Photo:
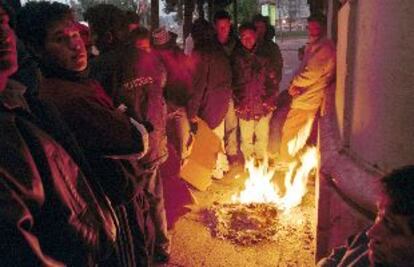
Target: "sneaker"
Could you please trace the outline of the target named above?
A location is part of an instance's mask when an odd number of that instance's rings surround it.
[[[220,152],[219,152],[217,156],[216,167],[217,168],[223,170],[223,172],[225,172],[229,171],[229,163],[227,157],[224,153]]]
[[[224,172],[223,170],[219,168],[215,168],[212,173],[212,178],[217,179],[222,179],[224,176]]]
[[[220,152],[217,154],[216,165],[212,173],[212,177],[215,179],[221,179],[223,178],[225,173],[229,171],[229,166],[226,155],[224,153]]]

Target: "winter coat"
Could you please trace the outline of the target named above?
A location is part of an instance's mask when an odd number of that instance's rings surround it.
[[[158,165],[164,162],[168,156],[166,129],[167,107],[163,93],[163,89],[166,82],[167,74],[164,66],[154,53],[150,53],[140,50],[133,49],[129,58],[126,58],[124,62],[119,95],[120,102],[124,103],[128,107],[127,114],[139,121],[147,121],[151,123],[153,127],[153,131],[149,135],[149,151],[142,160],[144,165]]]
[[[107,52],[106,52],[91,60],[89,66],[89,77],[99,82],[99,84],[103,87],[105,91],[111,98],[116,108],[121,104],[121,100],[119,96],[121,86],[122,82],[123,71],[125,67],[125,58],[131,57],[132,50],[126,47],[127,46],[122,46]]]
[[[278,77],[275,69],[270,59],[259,54],[257,50],[249,51],[240,46],[234,53],[232,58],[233,76],[233,88],[234,92],[236,113],[239,118],[246,120],[258,120],[274,110],[276,106],[276,99],[278,92],[279,77]]]
[[[240,46],[240,40],[230,35],[227,43],[223,44],[220,43],[216,37],[217,46],[221,48],[230,60],[231,58],[231,56],[236,48]]]
[[[325,89],[334,81],[336,70],[336,52],[334,43],[326,38],[322,38],[322,39],[312,44],[308,44],[305,49],[304,58],[291,83],[291,87],[300,87],[304,92],[292,98],[292,102],[291,107],[296,109],[311,110],[317,109],[321,106],[325,93]]]
[[[72,157],[79,149],[55,109],[39,101],[32,101],[30,107],[23,97],[24,88],[10,80],[7,89],[0,94],[0,199],[2,199],[0,207],[0,257],[3,266],[95,266],[99,259],[109,252],[115,240],[115,225],[110,205],[100,191],[95,181],[88,178],[81,172],[77,161],[82,159]]]
[[[39,97],[47,102],[52,103],[58,108],[65,121],[71,129],[79,143],[86,153],[91,164],[95,166],[99,176],[102,177],[103,185],[107,194],[111,197],[111,200],[117,203],[127,201],[118,198],[127,196],[132,197],[135,193],[134,185],[130,184],[130,180],[125,178],[122,170],[118,170],[112,165],[117,164],[110,158],[138,159],[144,150],[144,146],[142,133],[135,129],[126,115],[114,109],[111,99],[105,93],[98,83],[92,80],[88,80],[77,82],[55,78],[46,78],[41,81]],[[125,190],[129,192],[128,194],[122,193],[117,190]],[[118,176],[113,174],[118,172]],[[110,165],[112,169],[108,169]]]
[[[258,42],[256,52],[257,50],[257,54],[270,59],[272,66],[275,70],[276,72],[276,76],[279,82],[280,82],[282,78],[283,60],[282,55],[280,49],[278,45],[272,41],[268,39],[261,40],[263,41]]]
[[[140,53],[132,46],[128,44],[107,52],[99,56],[90,63],[90,77],[97,80],[112,99],[113,103],[117,107],[122,104],[127,106],[127,114],[140,122],[151,123],[153,130],[149,136],[149,147],[150,149],[142,160],[142,165],[148,166],[153,163],[158,165],[165,161],[168,156],[167,141],[165,132],[166,118],[166,105],[163,96],[162,82],[165,82],[165,70],[159,60],[155,58],[153,54]]]
[[[193,75],[193,86],[189,103],[188,115],[189,119],[198,116],[206,122],[211,129],[218,127],[223,120],[227,112],[231,95],[231,84],[232,76],[231,67],[224,51],[220,49],[212,49],[208,50],[196,50],[192,52],[191,59],[195,67]]]
[[[65,77],[65,72],[61,70],[57,73],[47,73],[51,71],[42,67],[43,73],[50,78],[41,79],[39,96],[46,101],[56,105],[85,152],[88,161],[107,195],[116,207],[115,211],[120,221],[119,234],[122,238],[117,239],[117,252],[106,261],[102,266],[111,266],[120,264],[124,266],[135,266],[139,261],[146,265],[146,258],[133,255],[145,251],[143,239],[144,228],[146,224],[145,212],[147,199],[143,199],[144,193],[145,180],[139,160],[148,148],[148,144],[144,140],[147,134],[145,130],[142,132],[131,124],[128,116],[114,108],[112,101],[96,81],[80,77]],[[135,236],[130,233],[135,230],[141,232]],[[57,76],[66,78],[55,78]]]

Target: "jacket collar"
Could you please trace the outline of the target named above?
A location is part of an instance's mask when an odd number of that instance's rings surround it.
[[[317,40],[313,42],[308,42],[308,50],[309,48],[310,52],[312,52],[318,49],[318,47],[319,47],[326,42],[327,39],[326,36],[324,36],[322,37]]]
[[[28,104],[24,96],[24,94],[26,91],[26,87],[24,86],[20,83],[16,81],[9,79],[6,86],[5,90],[2,92],[0,92],[0,105],[9,110],[13,110],[14,109],[19,108],[23,109],[27,111],[30,111]]]
[[[78,82],[83,81],[88,79],[89,73],[89,68],[87,68],[83,71],[71,71],[63,68],[58,65],[54,62],[45,60],[47,61],[41,61],[40,63],[40,67],[42,74],[45,78],[54,78],[72,81],[74,82]]]

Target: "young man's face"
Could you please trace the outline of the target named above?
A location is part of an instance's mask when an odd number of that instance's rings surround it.
[[[257,21],[254,23],[256,30],[257,39],[262,40],[264,37],[266,33],[267,27],[266,29],[266,24],[262,21]]]
[[[231,22],[229,19],[223,18],[225,19],[220,19],[216,20],[215,24],[215,28],[219,41],[222,40],[226,40],[228,39],[231,27]]]
[[[408,217],[406,216],[394,214],[390,209],[390,200],[388,197],[384,196],[379,203],[377,216],[374,225],[366,232],[369,238],[368,253],[370,261],[372,265],[378,264],[386,266],[405,267],[414,266],[414,233],[410,227]]]
[[[256,41],[256,32],[250,29],[245,29],[240,32],[240,40],[244,48],[248,49],[246,50],[251,50],[254,48]]]
[[[134,30],[139,28],[140,27],[139,23],[129,23],[128,26],[128,32],[132,32]]]
[[[323,28],[319,22],[315,21],[309,21],[308,24],[307,29],[308,27],[308,35],[310,39],[319,39],[323,34]]]
[[[4,74],[8,76],[12,75],[17,70],[18,66],[17,61],[16,38],[14,32],[11,28],[9,24],[9,16],[5,11],[0,5],[0,70],[1,74]]]
[[[56,63],[61,67],[67,70],[74,71],[83,71],[87,66],[87,54],[84,43],[77,28],[71,19],[63,19],[55,23],[48,29],[44,47],[45,52],[44,56]]]
[[[145,52],[150,52],[151,50],[151,45],[150,40],[149,38],[146,38],[142,39],[137,39],[135,42],[135,47],[140,50],[147,51]]]

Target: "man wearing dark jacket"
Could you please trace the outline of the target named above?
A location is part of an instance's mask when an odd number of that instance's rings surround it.
[[[271,60],[273,66],[276,70],[276,74],[280,83],[281,77],[282,79],[283,60],[281,52],[279,46],[272,40],[274,36],[274,31],[271,31],[271,26],[268,18],[258,14],[253,19],[253,23],[256,29],[257,37],[257,51],[263,55]]]
[[[163,196],[162,182],[159,173],[159,167],[168,157],[165,123],[166,119],[165,113],[166,109],[165,101],[163,97],[163,82],[165,82],[164,70],[159,61],[152,53],[144,50],[150,50],[150,39],[149,32],[142,28],[138,28],[129,33],[129,39],[125,39],[124,33],[128,31],[124,19],[124,13],[113,5],[100,4],[88,9],[86,18],[97,37],[98,48],[102,53],[91,64],[91,76],[101,82],[105,90],[110,96],[115,105],[124,107],[127,114],[139,121],[147,121],[151,123],[153,128],[149,135],[149,149],[147,155],[140,160],[138,164],[142,171],[141,177],[144,181],[144,190],[149,203],[150,211],[156,234],[154,248],[149,244],[150,258],[153,250],[156,260],[167,261],[169,252],[169,239],[167,235],[166,220]],[[111,15],[107,16],[110,10]],[[108,19],[112,22],[108,24]]]
[[[277,75],[277,71],[269,58],[262,55],[258,50],[256,42],[256,32],[255,27],[251,24],[243,24],[239,29],[242,46],[233,54],[233,87],[235,98],[235,103],[236,113],[239,118],[241,137],[241,150],[245,160],[254,158],[260,161],[265,159],[267,150],[269,131],[269,122],[273,111],[276,107],[276,99],[278,92],[279,77]]]
[[[215,36],[220,48],[224,51],[230,63],[231,57],[235,49],[240,45],[238,40],[232,33],[232,29],[231,18],[228,12],[222,10],[215,13],[214,18],[214,27],[216,35]],[[235,112],[233,95],[230,99],[227,113],[225,117],[225,124],[224,122],[225,132],[224,138],[225,144],[225,150],[227,158],[230,163],[237,163],[238,147],[238,138],[237,134],[238,130],[238,119]]]
[[[25,90],[22,85],[8,78],[17,70],[16,38],[9,24],[8,5],[0,1],[0,43],[2,50],[0,57],[0,197],[0,261],[2,266],[94,266],[107,255],[115,239],[115,218],[107,201],[100,191],[99,185],[90,177],[86,177],[80,170],[80,166],[86,166],[79,148],[63,124],[55,110],[34,98],[27,102],[23,95]]]
[[[160,170],[160,166],[167,160],[168,156],[166,128],[167,114],[167,106],[163,94],[164,87],[166,82],[167,74],[164,66],[158,57],[152,52],[150,34],[147,29],[142,27],[131,32],[129,49],[134,49],[130,57],[124,60],[122,85],[120,89],[120,95],[125,101],[127,107],[127,111],[134,119],[149,121],[154,127],[153,131],[149,134],[149,148],[148,152],[140,162],[141,166],[146,172],[145,177],[146,183],[145,190],[150,203],[150,211],[154,224],[155,235],[154,258],[156,261],[165,262],[169,260],[170,246],[170,239],[168,235],[167,226],[166,214],[164,202],[164,190]]]
[[[82,147],[106,194],[116,206],[116,211],[121,224],[118,230],[121,238],[117,239],[117,245],[116,254],[104,264],[112,266],[135,266],[137,258],[135,254],[138,248],[134,249],[135,239],[143,240],[143,230],[138,236],[132,235],[132,231],[139,229],[139,225],[142,218],[135,217],[143,212],[141,208],[134,206],[144,194],[138,176],[134,176],[132,170],[137,169],[137,160],[142,157],[147,148],[147,133],[144,127],[121,112],[115,109],[111,100],[99,84],[87,77],[87,55],[85,47],[75,23],[71,15],[71,9],[64,4],[43,2],[32,2],[25,5],[18,14],[17,26],[19,35],[26,45],[39,56],[41,70],[43,77],[40,83],[39,96],[47,102],[55,104]]]
[[[181,166],[183,166],[190,154],[192,145],[194,138],[188,118],[187,114],[189,98],[192,86],[192,79],[188,59],[180,48],[176,44],[173,40],[171,34],[163,27],[153,30],[152,37],[153,51],[163,64],[166,70],[167,78],[164,90],[164,94],[167,105],[168,115],[168,129],[167,131],[169,143],[174,145],[177,153],[181,160]]]
[[[190,119],[194,121],[197,115],[204,120],[222,142],[223,151],[224,151],[225,119],[228,110],[231,97],[231,78],[232,76],[230,63],[224,51],[219,48],[217,43],[214,39],[214,31],[212,25],[203,19],[199,19],[194,22],[192,30],[192,34],[194,41],[194,49],[191,58],[195,67],[193,70],[193,87],[191,96],[189,102],[188,115]],[[229,168],[227,158],[221,151],[217,154],[216,166],[213,172],[213,178],[220,179]]]

